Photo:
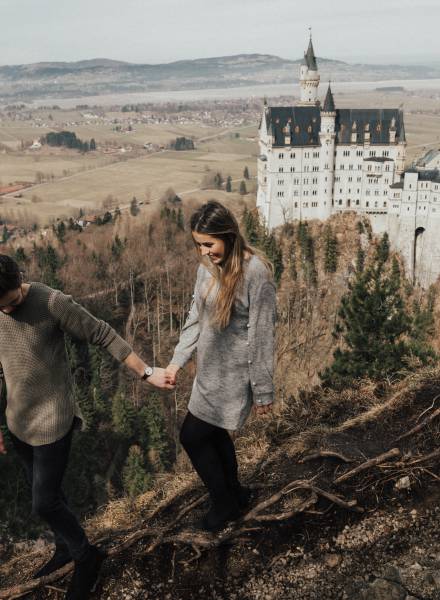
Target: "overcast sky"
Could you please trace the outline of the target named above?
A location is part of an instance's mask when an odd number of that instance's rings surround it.
[[[439,25],[440,21],[440,0],[151,0],[0,0],[0,18],[2,25],[0,40],[0,64],[17,64],[41,61],[70,61],[101,57],[144,63],[156,63],[184,59],[256,52],[273,54],[292,59],[300,58],[307,43],[308,27],[312,27],[316,55],[350,61],[367,60],[374,62],[417,62],[428,59],[440,61]]]

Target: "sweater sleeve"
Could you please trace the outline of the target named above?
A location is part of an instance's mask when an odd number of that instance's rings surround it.
[[[274,396],[273,376],[274,368],[274,348],[276,312],[276,289],[273,279],[265,266],[260,262],[260,268],[256,271],[249,284],[249,329],[248,338],[250,350],[250,377],[254,403],[258,405],[266,405],[273,402]]]
[[[199,288],[199,284],[202,274],[202,266],[199,266],[193,297],[189,313],[185,323],[181,331],[180,338],[170,362],[182,368],[183,368],[190,359],[195,349],[196,349],[200,331],[199,326],[198,298]]]
[[[130,345],[121,338],[111,326],[102,320],[95,317],[82,306],[73,300],[72,296],[66,295],[59,291],[55,291],[49,298],[49,311],[56,321],[61,330],[70,335],[80,340],[89,342],[90,344],[103,347],[119,362],[123,362],[132,351]]]

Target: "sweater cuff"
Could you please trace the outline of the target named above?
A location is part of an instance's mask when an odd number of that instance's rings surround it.
[[[131,354],[132,350],[131,346],[122,338],[117,334],[114,339],[106,348],[113,357],[120,362],[122,362]]]
[[[172,364],[176,365],[180,368],[183,368],[189,360],[186,356],[178,352],[175,352],[170,362],[170,364]]]
[[[274,398],[273,391],[268,393],[254,394],[253,398],[255,406],[263,406],[268,405],[273,403]]]

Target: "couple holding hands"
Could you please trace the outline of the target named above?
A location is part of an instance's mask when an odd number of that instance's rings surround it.
[[[111,355],[144,380],[159,388],[173,389],[180,371],[197,349],[197,367],[187,414],[180,431],[180,441],[210,495],[211,507],[203,519],[202,528],[215,532],[239,517],[250,501],[250,490],[240,484],[234,444],[228,432],[240,429],[254,405],[257,415],[269,412],[273,399],[273,371],[276,298],[271,265],[265,256],[247,244],[232,213],[218,202],[210,201],[194,212],[190,220],[191,234],[200,260],[191,308],[170,363],[166,369],[149,367],[107,323],[96,318],[70,297],[41,283],[23,283],[18,266],[10,256],[0,255],[0,361],[6,393],[6,421],[13,447],[21,459],[31,486],[33,511],[49,524],[55,536],[55,551],[51,559],[34,576],[42,578],[74,559],[75,569],[66,596],[67,600],[85,600],[95,586],[105,554],[89,542],[83,529],[70,509],[62,490],[62,481],[67,465],[73,431],[82,418],[72,399],[70,375],[64,341],[64,333],[107,349]],[[7,452],[0,431],[0,453]]]

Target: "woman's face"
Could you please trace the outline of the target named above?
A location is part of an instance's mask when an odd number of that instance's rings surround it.
[[[221,264],[225,256],[225,245],[224,241],[218,238],[214,237],[210,235],[199,233],[193,231],[192,234],[195,242],[199,249],[202,256],[208,256],[211,261],[215,264]]]

